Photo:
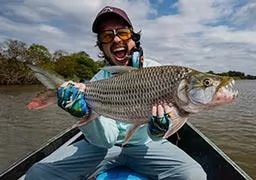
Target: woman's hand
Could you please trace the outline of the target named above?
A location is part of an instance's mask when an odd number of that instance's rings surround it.
[[[68,112],[72,115],[78,117],[83,117],[89,114],[89,109],[85,100],[85,94],[84,92],[86,88],[84,84],[82,83],[76,83],[72,81],[68,81],[64,83],[59,87],[57,95],[58,100],[57,103],[61,108]]]
[[[172,104],[162,103],[160,104],[154,105],[152,108],[152,116],[149,123],[148,129],[151,135],[159,137],[163,137],[169,128],[170,127],[172,126],[172,119],[174,119],[175,118],[177,114],[177,110]]]

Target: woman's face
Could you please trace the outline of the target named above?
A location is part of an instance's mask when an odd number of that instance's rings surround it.
[[[117,65],[128,65],[129,61],[128,56],[130,53],[131,49],[135,47],[135,42],[130,38],[126,40],[122,40],[119,36],[115,34],[113,38],[110,42],[106,43],[99,42],[102,44],[102,50],[105,56],[112,64]],[[117,34],[120,33],[120,35],[128,29],[127,25],[124,20],[121,19],[116,17],[114,17],[106,20],[101,24],[100,29],[100,34],[110,30],[110,33],[115,31]]]

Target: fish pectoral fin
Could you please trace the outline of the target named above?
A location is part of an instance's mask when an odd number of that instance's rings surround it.
[[[93,110],[90,115],[87,117],[81,119],[74,124],[73,123],[72,128],[80,127],[86,125],[96,119],[96,118],[100,115],[95,112]]]
[[[136,70],[138,69],[130,66],[107,66],[100,69],[102,69],[102,70],[112,73],[113,75],[127,73],[125,72],[130,72],[134,70]]]
[[[130,127],[127,133],[123,143],[122,142],[122,146],[126,145],[133,135],[137,130],[139,128],[143,126],[144,125],[139,124],[135,124],[131,127]]]
[[[163,138],[167,138],[169,137],[180,129],[186,122],[188,118],[188,116],[182,116],[184,117],[178,116],[172,119],[172,123],[169,126],[168,130],[165,134]]]

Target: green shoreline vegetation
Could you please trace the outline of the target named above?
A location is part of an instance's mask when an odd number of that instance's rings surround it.
[[[212,71],[208,71],[207,73],[218,75],[223,76],[227,76],[232,77],[236,80],[249,79],[256,80],[256,76],[250,75],[247,74],[247,76],[245,73],[237,71],[231,71],[219,73],[216,73]]]
[[[94,61],[87,53],[83,51],[72,53],[68,53],[62,50],[56,50],[52,55],[45,46],[37,44],[32,44],[31,46],[27,46],[24,42],[16,40],[8,40],[0,44],[0,85],[18,85],[41,84],[34,76],[30,69],[26,65],[27,63],[32,64],[36,64],[46,69],[51,72],[58,74],[68,80],[72,80],[77,81],[83,79],[87,80],[92,78],[94,74],[98,72],[99,68],[103,67],[106,63],[102,60]]]
[[[79,81],[81,79],[91,79],[95,73],[99,70],[99,68],[104,66],[105,62],[102,60],[93,60],[87,53],[83,51],[72,53],[68,53],[62,50],[57,50],[51,54],[48,49],[44,46],[39,44],[34,44],[27,46],[24,42],[17,40],[6,40],[0,44],[0,85],[19,85],[40,84],[40,82],[35,78],[33,74],[30,70],[26,65],[26,63],[35,63],[40,66],[50,71],[60,75],[66,79],[69,80]],[[223,76],[231,76],[237,79],[256,79],[256,76],[246,75],[242,72],[232,71],[221,73],[214,73],[212,70],[207,73],[222,75]]]

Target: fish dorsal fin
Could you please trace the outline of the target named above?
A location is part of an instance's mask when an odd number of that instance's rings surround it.
[[[122,74],[127,73],[125,72],[130,72],[134,70],[136,70],[139,68],[136,68],[128,66],[108,66],[101,68],[102,70],[112,73],[113,75]]]

